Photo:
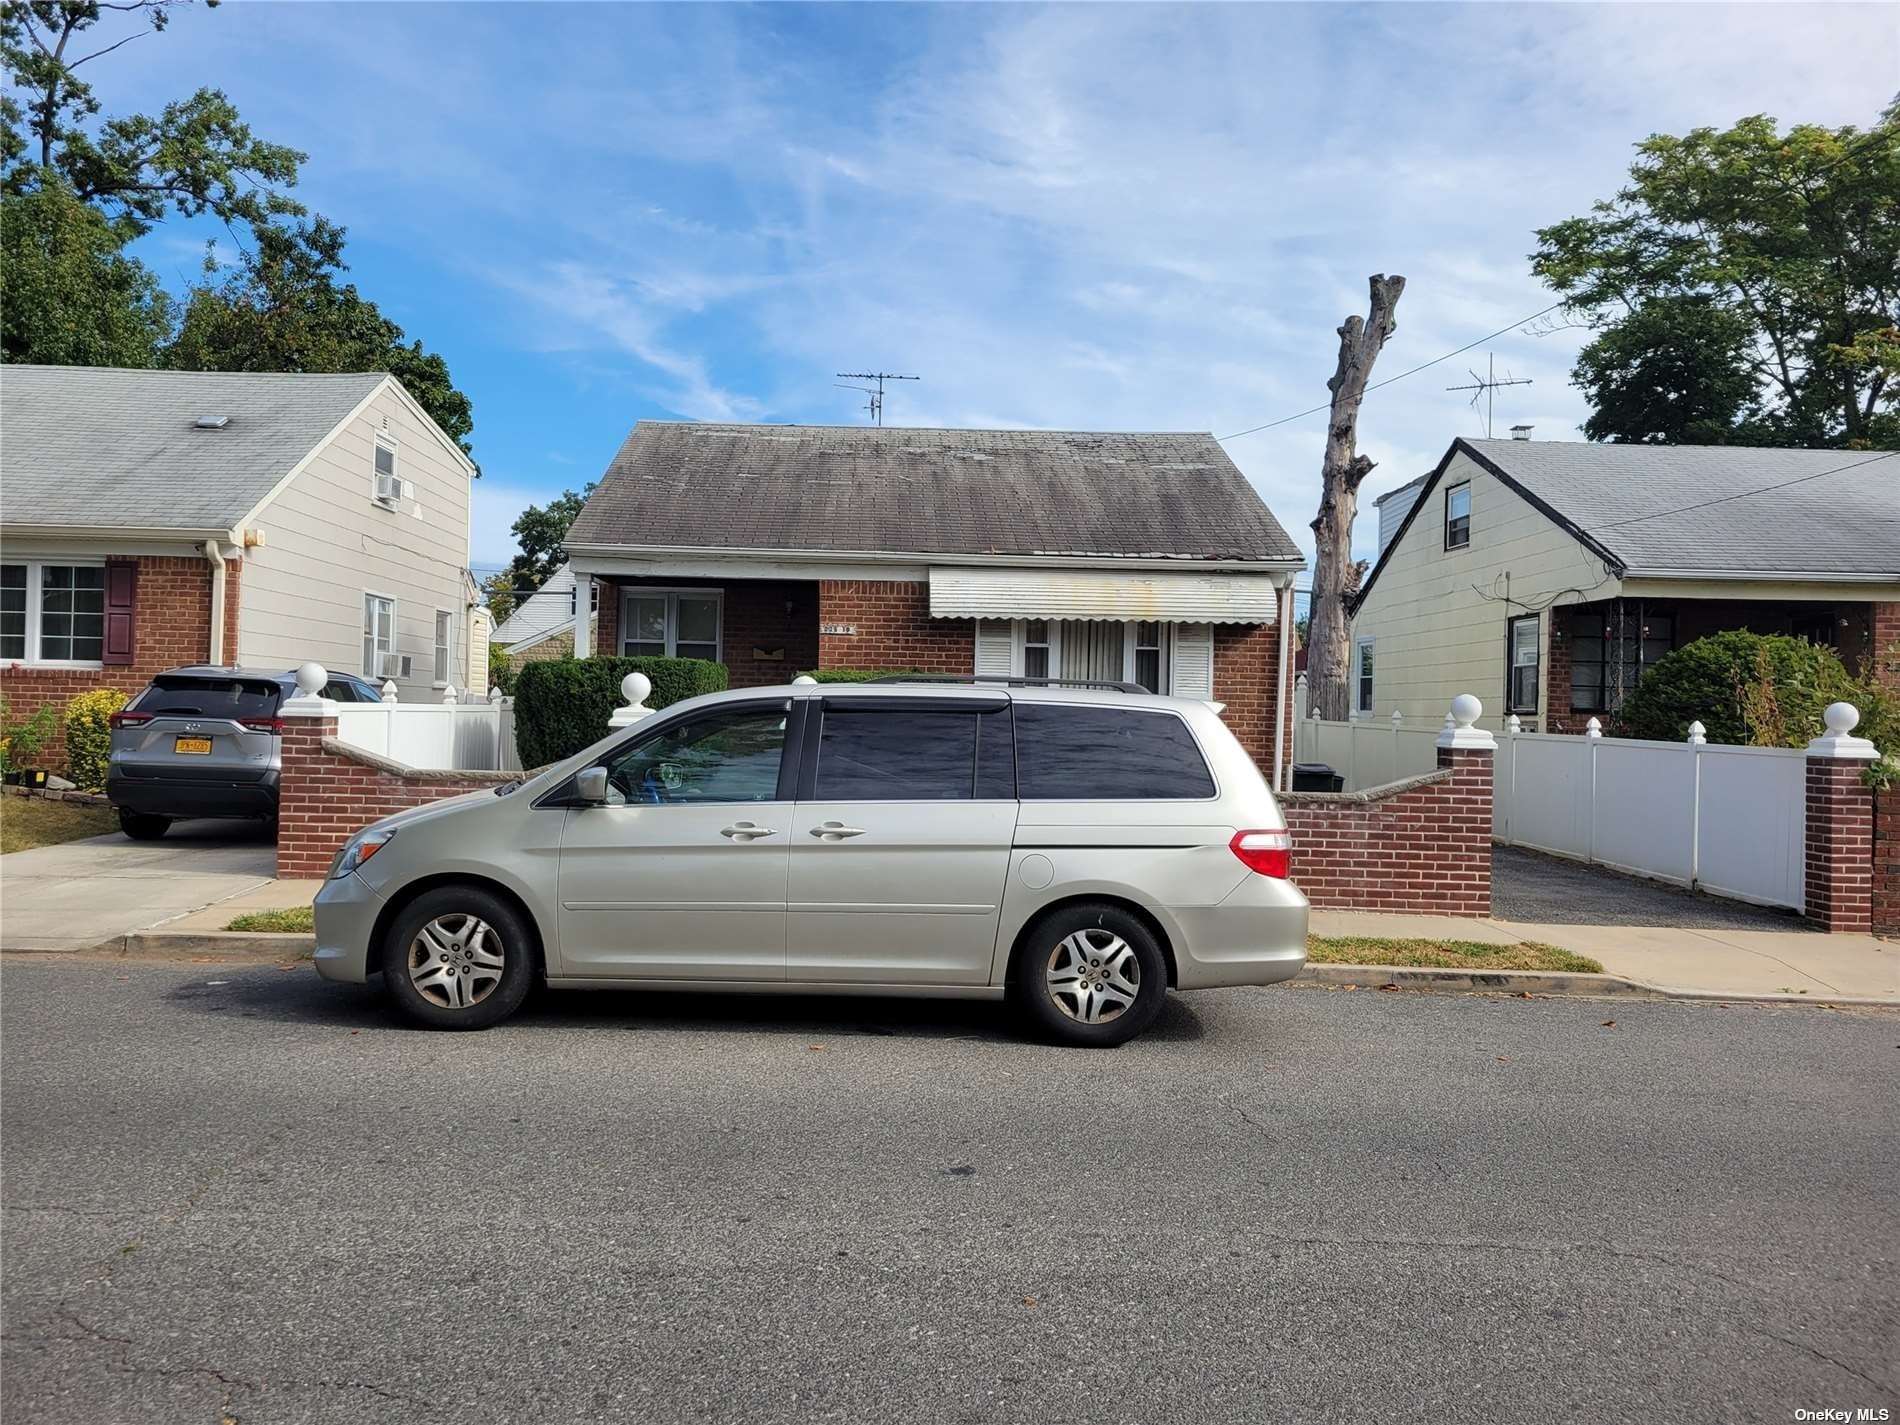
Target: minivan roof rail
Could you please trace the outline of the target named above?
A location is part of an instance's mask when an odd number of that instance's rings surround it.
[[[931,683],[967,685],[998,683],[1013,687],[1051,687],[1100,689],[1147,696],[1149,689],[1134,682],[1053,677],[1036,677],[990,674],[957,675],[947,674],[911,673],[882,675],[865,681],[876,684]]]

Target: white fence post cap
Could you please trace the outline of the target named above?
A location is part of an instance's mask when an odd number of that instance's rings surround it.
[[[1521,732],[1522,724],[1519,716],[1514,713],[1507,716],[1505,723],[1505,728],[1508,734],[1516,735]]]
[[[504,695],[499,684],[495,684],[490,687],[487,696],[487,701],[491,704],[499,704]]]
[[[1401,710],[1395,708],[1391,715],[1391,720],[1395,729],[1398,729],[1402,724],[1403,719]]]
[[[609,728],[626,727],[650,714],[653,710],[644,706],[645,698],[653,691],[650,677],[637,671],[627,674],[621,681],[621,692],[627,702],[610,716]]]
[[[1469,693],[1456,696],[1452,701],[1444,730],[1440,733],[1436,744],[1440,749],[1479,750],[1496,750],[1496,739],[1490,732],[1476,727],[1475,723],[1483,710],[1481,700]]]
[[[1601,721],[1593,715],[1587,722],[1585,736],[1591,739],[1602,739],[1603,731]]]
[[[281,703],[280,715],[294,717],[322,717],[335,715],[337,704],[320,696],[321,691],[330,679],[327,670],[316,661],[307,661],[298,667],[295,674],[297,694]]]
[[[1807,756],[1813,758],[1872,761],[1880,757],[1878,750],[1870,740],[1851,735],[1860,720],[1860,710],[1848,702],[1835,702],[1826,708],[1823,715],[1827,734],[1808,743]]]
[[[295,675],[295,681],[301,696],[315,697],[329,680],[327,671],[321,664],[314,661],[308,661],[298,666]]]
[[[814,686],[817,684],[817,680],[809,674],[801,674],[792,680],[793,685],[798,686],[810,685]]]
[[[445,686],[441,700],[444,705],[451,705],[457,703],[459,695],[455,687],[451,683]]]
[[[394,680],[386,680],[380,690],[381,701],[385,703],[396,703],[399,699],[399,690]]]
[[[1692,745],[1706,744],[1706,727],[1698,720],[1692,722],[1688,729],[1687,742]]]

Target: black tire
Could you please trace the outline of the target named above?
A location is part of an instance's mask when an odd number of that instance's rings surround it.
[[[527,995],[537,974],[535,943],[531,931],[515,908],[496,894],[473,885],[434,888],[415,899],[394,918],[385,937],[380,958],[385,990],[393,1006],[411,1022],[434,1029],[472,1030],[490,1028],[516,1011]],[[435,939],[440,948],[430,961],[428,946],[417,946],[423,930],[438,921],[444,922]],[[481,961],[478,951],[498,952],[502,961],[498,980],[484,974],[494,968]],[[412,952],[421,961],[422,985],[411,972]],[[486,934],[465,923],[471,918],[487,927]],[[457,935],[468,937],[459,947],[453,943]],[[469,996],[469,1002],[458,1005],[451,1001]]]
[[[1141,919],[1122,908],[1106,902],[1085,902],[1062,908],[1033,923],[1020,939],[1011,967],[1009,991],[1012,1002],[1039,1034],[1064,1044],[1080,1047],[1114,1047],[1145,1031],[1161,1011],[1167,992],[1167,963],[1155,936]],[[1051,970],[1080,969],[1076,992],[1062,993],[1051,983]],[[1131,978],[1125,972],[1131,960],[1139,972],[1132,1004],[1117,1008],[1114,1000],[1123,993]],[[1090,1023],[1083,1016],[1092,1011],[1106,1016]],[[1090,953],[1084,967],[1077,954],[1085,947]]]
[[[137,812],[121,808],[119,812],[119,820],[123,833],[133,840],[146,841],[159,839],[165,835],[171,823],[170,819],[161,815]]]

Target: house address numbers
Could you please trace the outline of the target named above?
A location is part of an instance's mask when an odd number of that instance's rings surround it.
[[[831,636],[849,636],[856,635],[858,631],[857,625],[850,623],[822,623],[820,627],[821,634]]]

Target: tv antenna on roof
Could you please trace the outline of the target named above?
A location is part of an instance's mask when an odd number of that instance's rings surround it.
[[[1475,371],[1470,371],[1473,384],[1444,388],[1450,391],[1472,391],[1471,405],[1475,410],[1480,398],[1484,398],[1485,435],[1488,440],[1492,435],[1493,392],[1498,388],[1523,384],[1533,384],[1532,378],[1511,378],[1507,370],[1507,378],[1500,379],[1495,377],[1494,356],[1487,352],[1487,374],[1481,378]]]
[[[919,380],[919,376],[877,372],[873,373],[835,373],[840,379],[841,388],[861,391],[870,397],[866,407],[876,425],[881,427],[884,401],[884,381]],[[867,386],[844,385],[845,381],[876,381],[876,387]]]

